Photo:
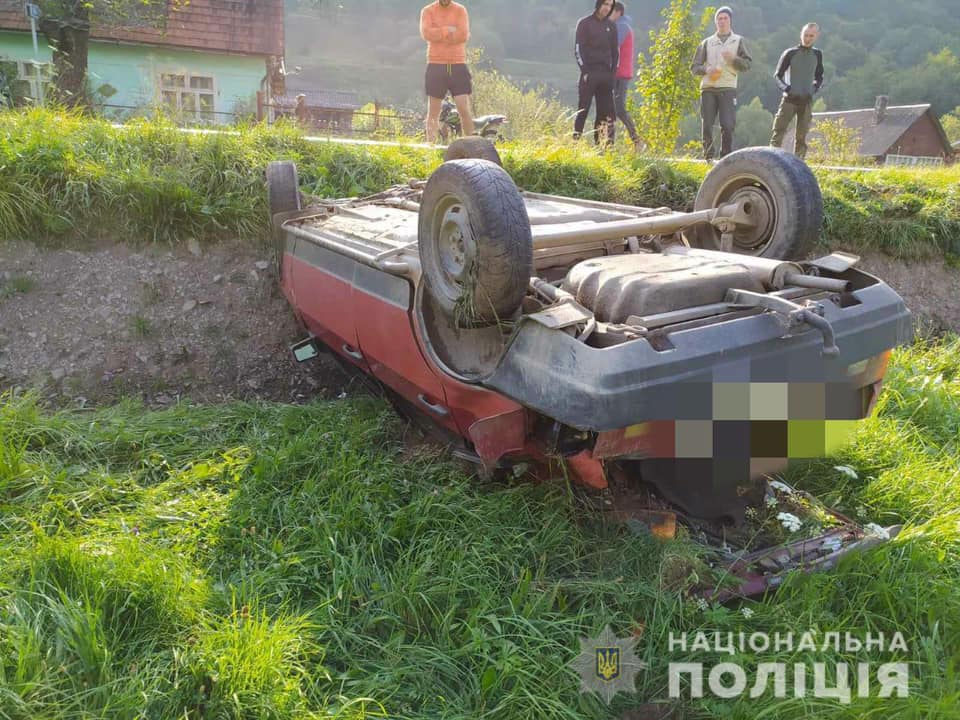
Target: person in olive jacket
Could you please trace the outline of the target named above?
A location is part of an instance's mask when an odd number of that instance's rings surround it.
[[[771,146],[781,147],[786,132],[792,120],[796,117],[796,127],[794,153],[801,159],[805,158],[807,150],[806,139],[812,123],[812,111],[813,97],[822,87],[824,74],[822,52],[813,46],[819,35],[819,26],[815,23],[809,23],[801,30],[801,40],[800,45],[786,49],[781,56],[774,75],[776,82],[783,94],[779,108],[774,120]]]
[[[614,6],[614,0],[596,0],[594,12],[579,21],[576,29],[575,55],[580,71],[578,109],[574,125],[574,137],[579,139],[582,134],[592,102],[596,100],[596,119],[594,127],[594,138],[597,143],[612,143],[614,136],[614,125],[616,116],[614,98],[615,73],[619,64],[619,45],[616,27],[610,19]]]

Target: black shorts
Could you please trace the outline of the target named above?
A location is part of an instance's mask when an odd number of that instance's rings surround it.
[[[426,95],[433,98],[443,99],[449,91],[452,96],[468,95],[472,94],[472,88],[471,75],[466,64],[443,64],[431,63],[427,65],[425,76],[425,87]]]

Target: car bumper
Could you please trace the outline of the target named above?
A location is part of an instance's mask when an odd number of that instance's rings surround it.
[[[606,348],[590,347],[569,335],[528,320],[521,325],[494,373],[483,384],[564,425],[595,432],[612,431],[651,421],[777,420],[853,420],[864,416],[870,399],[864,389],[883,378],[885,352],[912,339],[912,317],[899,296],[887,285],[881,282],[853,293],[860,304],[844,307],[824,302],[824,318],[832,325],[840,353],[831,357],[823,354],[823,335],[806,325],[787,334],[781,317],[769,312],[670,333],[670,350],[658,351],[646,341],[637,340]],[[823,403],[803,402],[811,394],[823,396]],[[742,397],[745,391],[749,399],[745,406]]]

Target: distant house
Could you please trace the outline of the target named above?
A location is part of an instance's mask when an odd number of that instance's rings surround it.
[[[343,133],[352,132],[354,114],[361,106],[356,93],[349,91],[341,91],[317,89],[297,89],[288,83],[286,94],[275,99],[277,114],[281,116],[294,117],[297,101],[297,96],[301,94],[305,96],[306,123],[311,127],[320,130]]]
[[[277,92],[282,92],[284,43],[283,0],[191,0],[181,5],[168,7],[164,28],[143,24],[118,27],[91,27],[88,60],[89,85],[96,103],[103,105],[106,112],[118,115],[131,114],[153,106],[163,106],[187,121],[230,122],[238,115],[253,115]],[[24,14],[24,0],[0,0],[0,69],[6,76],[6,84],[18,88],[18,101],[42,100],[52,67],[52,53],[44,36],[39,34],[39,53],[34,54],[29,21]]]
[[[857,131],[860,141],[859,156],[879,163],[894,164],[939,164],[953,161],[955,152],[937,116],[929,104],[901,106],[889,106],[887,96],[879,96],[874,108],[844,111],[813,113],[814,128],[811,132],[810,140],[817,138],[816,125],[817,121],[840,121],[844,127]],[[794,141],[794,132],[791,128],[782,147],[792,148]]]

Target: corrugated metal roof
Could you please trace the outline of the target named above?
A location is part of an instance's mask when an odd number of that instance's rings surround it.
[[[296,105],[296,95],[301,94],[305,95],[305,104],[311,108],[357,110],[362,106],[356,93],[351,91],[345,91],[318,89],[301,89],[293,88],[287,85],[287,94],[280,98],[280,105],[284,107]]]
[[[139,20],[126,27],[109,27],[93,25],[90,39],[176,47],[211,51],[253,55],[284,56],[284,29],[283,0],[190,0],[179,5],[168,7],[165,28],[154,27]],[[23,0],[0,0],[0,30],[29,31],[31,25],[23,13]]]

